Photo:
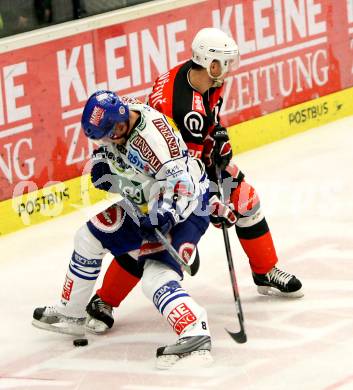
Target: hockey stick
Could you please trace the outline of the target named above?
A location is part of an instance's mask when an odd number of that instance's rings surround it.
[[[176,262],[191,276],[195,275],[198,269],[194,269],[183,260],[175,249],[169,242],[165,236],[156,228],[155,231],[156,236]],[[197,259],[194,260],[197,261]]]
[[[163,234],[155,227],[155,234],[158,239],[176,262],[191,276],[193,276],[197,273],[199,266],[199,262],[198,253],[197,253],[194,261],[190,266],[183,260],[175,249]],[[135,213],[138,218],[141,218],[143,215],[140,209],[136,206],[126,199],[119,204],[126,210],[131,210]],[[123,204],[127,205],[127,209],[122,205]],[[193,267],[194,263],[196,265]]]
[[[227,259],[231,282],[236,308],[238,318],[240,326],[240,332],[232,332],[227,329],[226,330],[233,339],[238,343],[246,343],[247,339],[244,326],[244,318],[240,298],[234,267],[228,232],[227,227],[223,221],[222,228],[223,234]],[[221,173],[220,169],[217,169],[217,182],[220,195],[220,199],[222,203],[225,203],[225,199],[222,184]]]

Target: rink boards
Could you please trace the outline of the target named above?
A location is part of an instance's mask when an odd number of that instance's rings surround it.
[[[353,87],[313,100],[242,123],[228,128],[234,152],[240,153],[260,146],[330,122],[353,114]],[[85,207],[105,198],[109,199],[110,195],[93,187],[88,174],[83,176],[62,182],[4,201],[0,203],[0,235],[13,232],[19,229],[30,226],[76,210],[80,207]]]
[[[299,2],[280,0],[274,2],[250,0],[246,2],[239,0],[158,0],[58,25],[0,40],[0,235],[47,220],[93,203],[108,195],[92,188],[89,178],[89,159],[94,146],[83,134],[80,127],[80,118],[85,101],[95,89],[110,89],[124,95],[134,96],[144,101],[156,77],[176,65],[190,58],[192,38],[201,27],[216,26],[236,37],[241,53],[240,69],[230,71],[226,78],[223,93],[222,124],[228,128],[235,153],[239,153],[352,114],[353,60],[353,0],[339,2],[332,0],[303,0]]]

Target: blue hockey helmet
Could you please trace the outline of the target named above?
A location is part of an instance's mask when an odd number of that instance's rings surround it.
[[[86,103],[83,112],[81,120],[81,124],[85,134],[89,139],[98,140],[104,137],[109,136],[117,122],[126,122],[129,118],[129,108],[115,93],[107,90],[99,90],[92,94]]]

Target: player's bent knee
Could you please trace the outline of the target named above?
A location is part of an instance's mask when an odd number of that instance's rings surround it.
[[[145,263],[142,279],[141,278],[142,286],[142,290],[144,294],[148,299],[152,300],[154,295],[155,291],[163,285],[172,280],[180,281],[181,279],[177,272],[171,269],[166,265],[161,262],[151,259],[147,259]]]
[[[74,237],[74,250],[82,256],[86,258],[103,258],[107,251],[102,245],[100,241],[90,232],[86,224],[78,229]]]

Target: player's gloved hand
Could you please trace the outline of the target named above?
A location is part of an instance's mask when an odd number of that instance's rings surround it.
[[[214,164],[222,170],[226,168],[230,161],[232,157],[232,151],[227,129],[219,125],[217,125],[214,130],[212,134],[215,143],[213,155]]]
[[[235,224],[237,220],[232,203],[228,204],[223,204],[217,195],[213,195],[210,199],[210,220],[213,225],[218,228],[221,228],[223,223],[224,223],[227,228],[231,227]]]
[[[142,238],[148,241],[157,243],[158,239],[155,233],[155,229],[158,229],[164,236],[175,226],[178,221],[177,215],[170,211],[164,210],[158,210],[155,216],[152,217],[147,215],[139,218],[140,222],[140,234]]]
[[[104,147],[100,147],[100,148],[93,151],[91,159],[92,164],[91,169],[91,180],[94,186],[99,189],[105,191],[115,193],[119,193],[120,191],[116,178],[115,174],[111,172],[107,157],[106,149]]]
[[[216,125],[212,133],[206,136],[204,142],[203,160],[207,168],[209,168],[212,166],[217,166],[223,171],[229,163],[232,157],[232,151],[227,131],[225,128],[219,125]]]

